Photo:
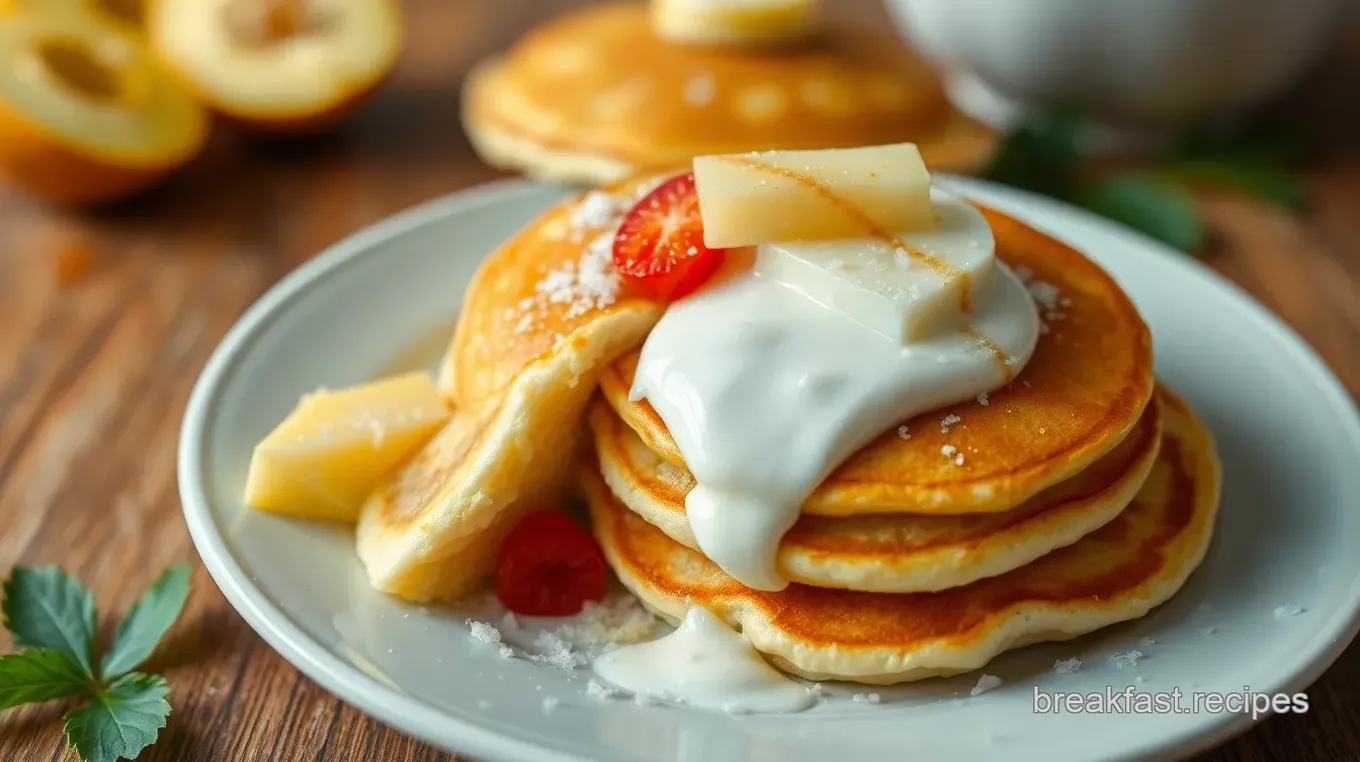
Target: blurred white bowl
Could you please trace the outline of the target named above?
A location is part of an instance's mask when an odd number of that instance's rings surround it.
[[[1324,50],[1345,0],[886,0],[908,41],[945,71],[952,95],[962,108],[987,121],[1004,122],[1022,105],[1062,102],[1083,107],[1095,117],[1114,126],[1166,128],[1201,119],[1231,115],[1257,105],[1291,85]]]

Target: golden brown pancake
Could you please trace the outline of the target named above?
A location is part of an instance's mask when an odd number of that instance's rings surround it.
[[[957,516],[879,515],[852,517],[803,516],[782,539],[776,562],[789,580],[814,586],[876,592],[931,592],[967,584],[1016,569],[1055,549],[1072,544],[1117,516],[1140,490],[1157,457],[1161,436],[1161,417],[1155,396],[1130,434],[1115,449],[1072,478],[1046,490],[1008,512]],[[653,454],[604,402],[596,401],[589,414],[600,475],[620,503],[690,549],[700,550],[685,515],[685,496],[695,483],[692,475]]]
[[[1047,488],[1074,476],[1114,448],[1135,424],[1152,393],[1154,382],[1150,333],[1132,303],[1109,275],[1079,252],[997,211],[982,208],[996,239],[997,255],[1025,277],[1040,304],[1046,327],[1028,364],[1013,382],[981,399],[927,413],[905,422],[907,439],[895,426],[847,460],[816,489],[802,507],[805,514],[842,516],[884,513],[959,514],[1009,511]],[[601,376],[601,390],[609,404],[655,453],[682,469],[685,461],[662,421],[648,402],[628,400],[639,352],[627,353]],[[940,452],[947,444],[966,456],[961,466]]]
[[[551,207],[503,245],[484,262],[467,287],[454,336],[440,370],[440,389],[458,408],[473,408],[498,395],[533,359],[549,354],[570,359],[577,353],[559,344],[598,321],[620,311],[639,311],[649,316],[648,331],[664,310],[664,305],[632,296],[614,279],[611,298],[603,299],[602,272],[614,273],[609,247],[591,252],[590,245],[605,236],[611,242],[614,228],[602,215],[583,212],[594,200],[611,199],[619,215],[663,177],[640,177],[573,198]],[[573,361],[577,368],[585,368],[582,361]]]
[[[829,24],[815,39],[791,48],[704,46],[674,44],[655,36],[644,2],[605,3],[570,12],[526,35],[505,57],[482,63],[469,77],[464,89],[463,122],[475,147],[487,162],[551,179],[596,184],[611,182],[637,172],[680,166],[696,155],[776,149],[808,149],[916,142],[931,169],[964,171],[978,167],[988,159],[997,141],[992,131],[952,110],[936,76],[887,29]]]
[[[586,408],[601,370],[621,353],[640,344],[662,313],[662,306],[630,296],[621,289],[606,252],[591,249],[588,243],[613,231],[602,215],[567,224],[582,202],[579,198],[553,208],[487,257],[470,283],[450,356],[458,359],[457,368],[446,366],[444,391],[455,407],[449,423],[415,458],[370,497],[361,514],[357,533],[358,553],[375,588],[416,601],[456,598],[474,589],[487,574],[504,537],[528,508],[556,501],[570,481]],[[635,185],[617,189],[621,199],[633,199]]]
[[[740,630],[781,669],[813,680],[838,679],[885,684],[976,670],[1005,650],[1037,642],[1069,639],[1115,623],[1139,617],[1171,597],[1199,564],[1210,540],[1219,501],[1220,467],[1211,436],[1181,400],[1160,389],[1165,426],[1158,460],[1142,490],[1119,516],[1071,546],[1054,551],[1017,570],[965,586],[934,593],[864,593],[795,584],[780,592],[753,591],[735,582],[700,554],[683,546],[617,502],[596,473],[583,474],[596,534],[620,579],[644,604],[674,623],[691,605],[704,606]]]

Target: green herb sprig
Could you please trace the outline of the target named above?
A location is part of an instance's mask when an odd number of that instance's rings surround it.
[[[55,699],[87,697],[92,700],[64,716],[64,736],[83,762],[114,762],[119,759],[135,759],[142,750],[154,743],[170,712],[167,682],[161,677],[133,671],[149,656],[180,613],[189,591],[190,565],[181,563],[167,570],[153,583],[118,626],[113,640],[96,661],[96,616],[92,595],[79,581],[55,567],[16,567],[3,587],[3,623],[22,650],[0,657],[0,710]]]
[[[1193,254],[1202,248],[1206,227],[1187,190],[1198,185],[1229,187],[1261,199],[1295,209],[1304,204],[1304,192],[1290,168],[1303,146],[1290,135],[1252,133],[1212,136],[1192,134],[1158,160],[1136,168],[1084,177],[1081,168],[1089,125],[1072,108],[1056,107],[1035,113],[1017,124],[1006,136],[986,175],[987,179],[1064,200],[1128,226],[1183,251]]]

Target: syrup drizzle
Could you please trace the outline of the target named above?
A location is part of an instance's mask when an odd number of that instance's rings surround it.
[[[995,344],[992,340],[969,327],[959,329],[990,352],[1002,367],[1003,373],[1004,385],[1011,383],[1014,377],[1014,372],[1011,363],[1002,349]]]

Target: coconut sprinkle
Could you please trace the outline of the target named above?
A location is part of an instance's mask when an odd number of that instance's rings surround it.
[[[951,414],[942,419],[940,423],[941,427],[941,433],[948,433],[951,426],[958,423],[962,420],[959,416]]]
[[[1059,674],[1069,674],[1077,672],[1080,668],[1082,664],[1082,660],[1075,658],[1055,661],[1053,670]]]
[[[983,392],[977,396],[976,400],[979,405],[986,406],[990,405],[987,391]]]
[[[1287,604],[1276,607],[1273,613],[1276,619],[1282,619],[1295,616],[1304,612],[1304,609],[1296,605],[1290,604]]]
[[[1144,657],[1143,653],[1137,650],[1128,650],[1130,651],[1112,654],[1110,658],[1112,662],[1117,668],[1122,669],[1133,667],[1137,667],[1140,659]]]
[[[625,692],[607,685],[596,679],[592,678],[588,682],[586,686],[586,695],[590,698],[600,700],[608,700],[618,698],[624,696]]]
[[[910,439],[911,435],[907,425],[902,425],[898,427],[897,431],[899,438],[905,441]]]
[[[881,696],[877,693],[861,693],[852,695],[851,699],[853,703],[870,704],[878,704],[881,700]]]

